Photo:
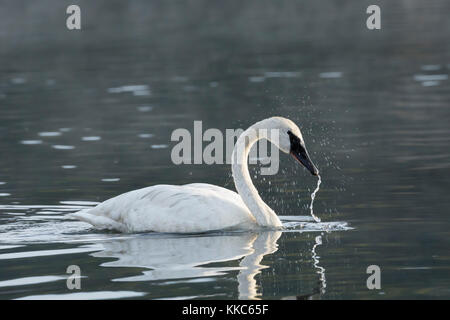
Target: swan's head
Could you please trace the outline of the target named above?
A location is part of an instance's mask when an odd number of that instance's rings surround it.
[[[296,124],[290,120],[285,118],[279,117],[275,117],[268,119],[270,129],[278,129],[279,137],[278,141],[271,141],[276,144],[281,151],[291,154],[296,160],[308,169],[311,174],[316,176],[320,173],[312,162],[306,149],[304,141],[300,130]]]

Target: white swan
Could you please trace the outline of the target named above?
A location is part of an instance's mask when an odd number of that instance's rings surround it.
[[[314,175],[318,175],[318,171],[309,158],[300,130],[292,121],[281,117],[272,117],[256,123],[241,134],[237,141],[232,154],[232,171],[237,193],[218,186],[199,183],[183,185],[157,185],[128,192],[105,201],[93,208],[84,210],[71,214],[71,216],[91,224],[98,229],[108,229],[123,232],[143,232],[148,231],[172,233],[197,233],[218,230],[249,230],[261,228],[282,228],[281,221],[272,209],[262,200],[252,182],[249,173],[247,163],[248,155],[253,144],[263,138],[269,140],[285,153],[290,153]],[[270,133],[274,129],[278,134],[277,140]]]

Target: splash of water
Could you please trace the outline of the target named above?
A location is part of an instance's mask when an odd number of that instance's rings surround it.
[[[321,182],[321,177],[322,176],[318,175],[318,180],[316,189],[315,189],[311,195],[310,211],[311,215],[313,218],[315,222],[321,222],[320,218],[315,215],[313,211],[313,203],[317,192],[318,192]]]

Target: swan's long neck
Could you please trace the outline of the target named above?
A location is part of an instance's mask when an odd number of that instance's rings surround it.
[[[281,222],[275,213],[261,198],[257,190],[253,184],[248,169],[248,163],[247,165],[248,156],[252,146],[259,140],[263,138],[267,138],[267,131],[260,127],[257,123],[249,128],[241,134],[237,141],[232,154],[232,172],[236,188],[246,206],[247,206],[259,225],[265,227],[280,227],[282,226]]]

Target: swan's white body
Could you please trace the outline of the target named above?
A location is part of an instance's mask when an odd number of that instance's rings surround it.
[[[275,213],[260,197],[250,178],[247,165],[248,155],[253,144],[263,138],[268,139],[284,152],[289,153],[290,145],[287,130],[292,132],[303,141],[300,131],[292,121],[279,117],[273,117],[256,123],[244,132],[238,139],[233,152],[232,168],[233,176],[236,188],[239,193],[220,187],[208,184],[166,185],[157,185],[128,192],[107,200],[93,208],[80,211],[71,216],[91,224],[96,228],[115,230],[123,232],[142,232],[149,231],[175,233],[195,233],[219,230],[249,230],[261,228],[279,228],[283,225]],[[279,138],[275,140],[268,136],[267,130],[279,129]]]
[[[256,227],[256,221],[238,194],[227,189],[209,184],[189,184],[180,186],[174,185],[157,185],[128,192],[108,200],[91,209],[83,210],[73,215],[79,219],[90,223],[94,226],[101,229],[113,229],[123,232],[136,232],[151,231],[177,233],[192,233],[226,229],[250,229]]]

